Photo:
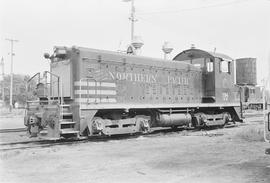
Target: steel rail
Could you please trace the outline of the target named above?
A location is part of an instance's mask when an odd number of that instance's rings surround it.
[[[0,129],[0,133],[7,133],[18,132],[22,132],[28,130],[25,128],[16,128],[12,129]]]

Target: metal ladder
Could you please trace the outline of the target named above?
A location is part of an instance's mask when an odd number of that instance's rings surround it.
[[[61,104],[59,105],[60,109],[60,113],[59,126],[60,136],[63,137],[67,138],[73,137],[78,138],[79,136],[79,132],[80,131],[76,130],[76,123],[77,122],[73,121],[73,114],[71,110],[71,105],[67,104]]]

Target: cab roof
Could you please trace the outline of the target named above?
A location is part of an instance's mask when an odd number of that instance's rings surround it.
[[[200,58],[220,58],[222,60],[226,60],[230,61],[234,60],[230,57],[224,54],[220,53],[213,52],[209,51],[206,51],[198,49],[192,49],[185,50],[181,52],[172,59],[175,60],[181,61],[193,59]]]

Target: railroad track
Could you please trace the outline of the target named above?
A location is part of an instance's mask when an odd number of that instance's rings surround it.
[[[0,152],[3,151],[20,150],[29,149],[40,148],[49,147],[57,145],[65,145],[75,143],[83,140],[80,139],[78,140],[63,141],[59,140],[55,141],[47,140],[29,141],[19,142],[13,143],[9,143],[1,144],[0,147]]]
[[[26,128],[17,128],[13,129],[0,129],[0,133],[6,133],[17,132],[21,132],[26,131]]]
[[[116,140],[122,140],[135,138],[142,137],[155,137],[163,135],[168,135],[181,132],[185,130],[189,132],[188,136],[192,136],[192,132],[197,132],[202,130],[202,129],[187,128],[167,129],[163,129],[157,129],[147,134],[142,134],[124,135],[110,136],[112,137],[106,136],[98,136],[88,137],[76,139],[71,139],[49,140],[45,140],[25,141],[8,143],[4,143],[0,144],[0,152],[10,151],[15,150],[21,150],[38,148],[42,148],[60,145],[70,145],[79,143],[92,142],[100,142]],[[200,136],[208,136],[210,137],[224,135],[220,133],[211,133],[211,130],[218,129],[218,127],[212,127],[214,128],[209,128],[203,129],[203,130],[203,134]],[[229,128],[238,127],[245,124],[229,124],[231,125],[227,125],[223,128]],[[197,136],[199,135],[194,135]]]
[[[243,113],[244,117],[248,118],[251,117],[263,117],[263,114],[261,113],[244,113],[244,115]]]

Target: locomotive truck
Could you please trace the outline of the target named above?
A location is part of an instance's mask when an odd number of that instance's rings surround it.
[[[44,54],[45,59],[50,60],[50,71],[46,71],[42,74],[38,73],[29,80],[28,87],[33,96],[28,102],[24,122],[32,136],[41,136],[54,139],[67,138],[75,138],[87,136],[103,135],[108,136],[120,134],[147,133],[156,127],[192,127],[199,128],[209,126],[224,126],[227,122],[241,121],[240,114],[241,110],[238,89],[234,82],[234,60],[226,55],[204,51],[199,49],[189,49],[180,53],[171,60],[166,60],[126,54],[115,52],[72,46],[74,47],[55,47],[52,55]]]

